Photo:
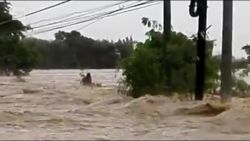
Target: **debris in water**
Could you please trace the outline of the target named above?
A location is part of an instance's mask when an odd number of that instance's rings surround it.
[[[29,94],[42,92],[42,89],[34,89],[24,88],[23,91],[24,94]]]
[[[194,107],[190,108],[182,108],[177,110],[176,113],[176,114],[183,115],[198,115],[211,116],[215,116],[229,109],[230,107],[230,105],[221,104],[217,104],[208,103]]]

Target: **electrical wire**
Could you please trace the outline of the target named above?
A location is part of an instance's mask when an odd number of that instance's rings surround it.
[[[142,4],[134,6],[132,6],[136,8],[125,11],[120,12],[119,11],[121,11],[121,9],[115,10],[104,15],[102,18],[108,17],[113,16],[120,14],[122,14],[128,12],[137,10],[151,6],[156,4],[160,4],[158,3],[154,3],[149,5],[145,5],[146,4],[148,3],[149,2]],[[82,21],[81,21],[67,25],[65,25],[53,28],[42,30],[35,32],[31,35],[34,35],[39,34],[52,31],[53,30],[59,29],[75,25],[87,22],[94,20],[96,20],[96,18],[100,18],[102,17],[95,17],[90,19]],[[144,5],[146,6],[139,7],[137,7],[141,5]],[[114,13],[117,12],[118,12],[120,13]],[[153,2],[152,0],[151,2]]]
[[[77,29],[74,30],[79,31],[83,29],[88,27],[93,24],[100,21],[101,20],[103,19],[101,18],[102,19],[98,19],[88,24],[81,27]]]
[[[86,18],[93,16],[98,16],[103,14],[104,13],[98,14],[96,14],[92,13],[92,15],[84,14],[78,15],[74,17],[72,17],[65,19],[49,23],[40,25],[33,27],[33,29],[38,28],[40,28],[53,25],[70,22],[81,19]],[[125,1],[127,2],[129,0]]]
[[[77,29],[74,30],[79,31],[86,28],[91,25],[102,20],[104,17],[103,18],[96,20],[95,21],[83,26],[84,27],[81,27]],[[117,13],[112,16],[114,16],[122,13]],[[124,11],[125,14],[125,12],[129,12],[132,10],[127,10],[129,11]],[[146,8],[144,7],[140,7],[140,9],[142,8]],[[155,5],[155,4],[153,4],[149,6]],[[133,11],[135,10],[134,8]],[[155,3],[157,4],[159,3]],[[147,5],[147,7],[148,7],[148,6]],[[109,16],[110,16],[110,15],[109,14]]]
[[[148,7],[154,5],[156,4],[154,4],[143,6],[143,5],[154,2],[156,1],[150,0],[149,1],[142,3],[130,6],[131,7],[125,7],[125,8],[123,7],[117,10],[113,10],[113,11],[106,12],[103,14],[102,15],[98,14],[98,16],[96,16],[87,20],[80,21],[75,23],[70,24],[57,27],[55,27],[48,29],[37,31],[33,31],[32,30],[33,34],[38,34],[48,32],[54,30],[63,28],[75,25],[80,24],[87,22],[89,22],[95,20],[95,21],[85,26],[87,27],[90,25],[95,23],[106,17],[114,16],[120,14],[136,10]],[[131,10],[123,11],[121,10],[126,10],[124,9],[129,9]],[[84,26],[82,27],[83,28],[79,28],[82,29],[86,27]],[[138,6],[142,6],[143,7],[138,7]],[[134,8],[135,9],[130,9],[130,8]],[[137,7],[139,8],[136,8]],[[123,12],[120,12],[121,11]]]
[[[44,11],[58,6],[66,3],[72,1],[70,0],[65,0],[65,1],[58,3],[48,7],[43,8],[39,10],[26,14],[22,17],[25,17],[30,16],[38,13]]]
[[[74,25],[79,23],[84,22],[91,20],[95,20],[97,18],[101,18],[103,16],[115,13],[116,12],[118,12],[122,10],[131,8],[143,5],[148,3],[151,1],[146,1],[148,2],[145,2],[133,5],[125,8],[121,8],[114,10],[106,12],[104,12],[100,14],[93,15],[93,17],[88,18],[90,19],[85,20],[72,23],[73,25],[74,23]],[[32,29],[37,29],[35,27]],[[70,24],[68,24],[68,25],[72,25]],[[48,25],[50,25],[49,23]],[[67,23],[66,25],[67,27]],[[65,26],[64,24],[63,26]],[[39,26],[38,28],[40,28]]]
[[[70,0],[66,0],[64,1],[53,5],[40,9],[30,13],[28,13],[22,16],[17,17],[17,19],[23,18],[29,16],[39,13],[44,11],[58,6],[66,3],[72,1]],[[0,22],[0,25],[6,24],[12,21],[12,19],[10,20],[8,20]]]
[[[130,0],[127,0],[113,4],[107,5],[100,7],[90,9],[82,11],[74,12],[67,14],[52,18],[44,19],[31,23],[29,24],[33,25],[44,22],[48,21],[59,20],[57,19],[62,19],[73,16],[73,15],[80,14],[86,14],[86,15],[90,13],[105,9],[115,6],[128,2]]]

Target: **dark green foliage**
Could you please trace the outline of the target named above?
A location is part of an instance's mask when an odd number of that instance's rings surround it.
[[[37,59],[37,54],[38,56],[37,52],[28,47],[21,44],[19,45],[21,46],[16,47],[16,49],[13,54],[14,54],[14,63],[18,70],[22,70],[27,73],[30,72],[33,67],[34,67],[38,60]]]
[[[164,77],[162,76],[160,71],[161,65],[158,60],[159,59],[157,55],[157,50],[152,48],[146,48],[145,49],[143,45],[138,45],[136,49],[130,57],[123,60],[122,65],[123,67],[124,65],[124,70],[123,75],[127,76],[126,77],[126,81],[128,85],[128,87],[130,87],[134,97],[138,97],[146,93],[155,94],[164,86]]]
[[[219,83],[220,76],[219,75],[220,63],[218,59],[217,60],[216,56],[212,56],[212,52],[210,55],[208,55],[206,62],[206,77],[205,86],[205,90],[209,90],[218,88],[220,84]]]
[[[29,46],[38,52],[39,52],[39,61],[35,68],[44,69],[54,69],[52,68],[60,69],[64,69],[71,68],[69,69],[78,68],[115,68],[119,59],[127,57],[129,55],[132,48],[133,42],[132,38],[127,38],[124,40],[120,40],[116,42],[112,42],[105,40],[99,41],[101,40],[96,40],[82,36],[79,32],[75,31],[69,32],[60,31],[55,34],[55,40],[49,41],[31,38],[24,39],[22,42]]]
[[[122,61],[121,66],[124,71],[123,74],[125,77],[125,83],[130,89],[130,94],[134,97],[138,97],[147,94],[157,94],[161,92],[172,93],[170,92],[188,93],[193,92],[194,88],[195,76],[196,50],[196,45],[195,38],[191,39],[182,33],[172,32],[171,37],[166,49],[166,53],[163,57],[163,36],[161,32],[155,31],[155,27],[145,34],[148,35],[148,39],[143,43],[138,43],[136,48],[133,52],[131,56],[127,58]],[[213,41],[207,41],[207,48],[206,83],[206,90],[210,90],[216,87],[218,78],[219,63],[217,59],[212,56]],[[148,26],[148,19],[144,18],[142,20],[143,24]],[[163,72],[164,68],[167,70]]]
[[[0,21],[5,21],[5,23],[0,25],[0,70],[6,74],[14,73],[12,74],[17,75],[18,75],[20,70],[25,71],[23,72],[28,73],[32,68],[36,62],[36,53],[27,47],[20,43],[20,42],[24,37],[24,36],[21,31],[24,31],[30,27],[28,27],[23,25],[20,21],[12,19],[12,15],[10,15],[9,10],[8,3],[2,2],[0,2]]]
[[[192,91],[194,87],[193,85],[194,81],[195,67],[195,55],[196,51],[195,44],[184,35],[182,33],[178,33],[172,32],[170,41],[169,42],[167,48],[167,52],[165,57],[165,61],[167,68],[167,74],[165,74],[168,80],[166,81],[169,83],[165,84],[169,86],[169,91],[188,92]]]

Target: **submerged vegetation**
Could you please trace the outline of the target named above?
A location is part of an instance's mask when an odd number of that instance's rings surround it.
[[[125,80],[126,84],[130,89],[132,96],[137,97],[143,95],[147,93],[154,94],[164,91],[171,92],[188,93],[192,92],[194,88],[195,68],[196,56],[196,52],[195,39],[189,38],[182,33],[172,32],[170,41],[168,43],[166,50],[166,54],[164,55],[162,50],[163,46],[162,40],[163,36],[161,32],[154,29],[152,29],[147,33],[148,39],[143,43],[138,43],[136,47],[131,56],[123,60],[121,65],[124,70]],[[207,60],[208,64],[207,67],[207,75],[206,88],[207,90],[212,88],[214,83],[218,77],[217,73],[219,68],[215,65],[210,65],[209,63],[215,63],[215,60],[212,56],[213,41],[209,41],[211,42],[208,47]],[[164,67],[168,68],[167,69],[166,73],[162,71]],[[164,63],[166,66],[163,66]]]
[[[143,18],[142,23],[149,27],[153,27],[146,34],[149,38],[143,43],[138,43],[132,53],[129,57],[122,60],[121,65],[122,70],[123,68],[124,81],[125,85],[129,88],[129,94],[134,97],[138,97],[147,94],[151,94],[153,95],[161,93],[170,94],[175,92],[184,94],[188,93],[192,93],[194,90],[195,75],[196,51],[196,37],[189,37],[179,32],[171,31],[171,37],[168,43],[166,48],[163,45],[162,39],[163,35],[160,29],[155,28],[160,26],[156,26],[157,22],[153,21],[150,25],[147,18]],[[210,92],[215,92],[219,85],[219,77],[220,57],[212,55],[212,51],[214,46],[214,41],[208,39],[207,43],[206,56],[206,72],[205,91]],[[241,93],[249,90],[249,86],[244,80],[236,77],[234,73],[234,84],[235,92]],[[246,69],[247,65],[243,65],[245,60],[242,61],[240,60],[234,62],[234,69],[238,70],[243,68]],[[164,55],[163,50],[164,47],[167,51]],[[166,68],[166,71],[162,71]]]
[[[0,2],[0,21],[8,21],[0,26],[0,73],[6,75],[12,75],[28,74],[33,68],[42,69],[72,69],[101,68],[116,68],[120,61],[119,68],[123,69],[124,80],[122,81],[129,90],[129,94],[134,97],[139,97],[148,94],[154,95],[162,93],[167,94],[176,93],[193,93],[194,89],[195,75],[195,65],[198,58],[196,56],[196,42],[197,38],[195,36],[189,37],[182,33],[173,31],[171,33],[171,37],[166,47],[163,44],[162,26],[156,21],[150,20],[147,18],[142,18],[142,24],[150,29],[146,34],[148,38],[145,42],[135,42],[131,37],[116,41],[118,42],[103,40],[96,40],[83,36],[80,32],[76,31],[66,32],[60,31],[55,34],[55,39],[51,41],[34,38],[27,38],[21,33],[32,27],[23,25],[20,21],[14,20],[12,16],[9,12],[9,3]],[[205,92],[215,92],[220,84],[219,80],[220,76],[219,70],[220,66],[220,56],[213,56],[212,53],[214,45],[214,40],[208,40],[206,51],[206,71]],[[250,57],[247,59],[234,59],[233,66],[234,71],[233,76],[233,90],[235,94],[248,94],[250,87],[243,78],[248,75],[249,69],[248,65]],[[242,48],[250,56],[250,47],[247,45]],[[242,70],[239,75],[239,70]]]

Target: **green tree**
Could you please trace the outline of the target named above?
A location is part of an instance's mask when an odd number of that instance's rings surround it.
[[[137,47],[130,57],[127,58],[123,60],[121,64],[123,69],[124,69],[123,75],[127,76],[126,77],[125,80],[126,84],[130,89],[133,96],[134,97],[138,97],[145,94],[149,93],[151,94],[155,94],[160,91],[163,87],[164,82],[164,78],[161,74],[161,65],[158,60],[159,60],[159,56],[155,55],[159,53],[157,49],[151,48],[145,48],[143,43],[138,43]]]
[[[41,69],[50,69],[54,68],[59,69],[74,68],[78,69],[87,68],[116,68],[117,64],[119,60],[128,56],[131,52],[134,41],[133,41],[132,37],[127,37],[124,39],[120,39],[116,42],[104,40],[96,40],[86,37],[82,35],[77,31],[73,31],[69,32],[60,31],[55,34],[55,40],[50,41],[32,38],[27,38],[20,41],[27,46],[28,46],[39,53],[39,61],[35,67]]]
[[[152,28],[148,33],[147,31],[148,39],[143,43],[138,43],[135,50],[133,51],[131,56],[127,58],[122,61],[121,66],[124,71],[123,74],[125,77],[125,83],[130,89],[130,94],[135,97],[138,97],[148,93],[151,94],[157,94],[161,92],[170,92],[188,93],[193,92],[194,88],[195,76],[196,47],[195,38],[189,38],[184,34],[175,32],[171,32],[171,37],[168,43],[165,55],[162,51],[163,44],[162,37],[162,33]],[[216,58],[212,56],[213,41],[208,41],[208,47],[206,52],[207,60],[206,73],[207,77],[206,82],[206,90],[212,89],[214,88],[219,76],[218,75],[219,64]],[[143,24],[148,26],[148,19],[142,18]],[[163,69],[166,67],[166,71]],[[163,61],[162,58],[166,59]],[[163,67],[163,62],[165,66]]]
[[[28,48],[26,47],[22,44],[20,42],[24,37],[23,33],[22,32],[30,28],[28,26],[24,26],[21,22],[17,20],[13,20],[12,16],[9,12],[9,3],[5,2],[0,2],[0,21],[2,21],[1,25],[0,26],[0,70],[6,74],[10,74],[11,72],[15,75],[18,75],[21,69],[27,73],[31,70],[35,63],[36,59],[35,53]]]

